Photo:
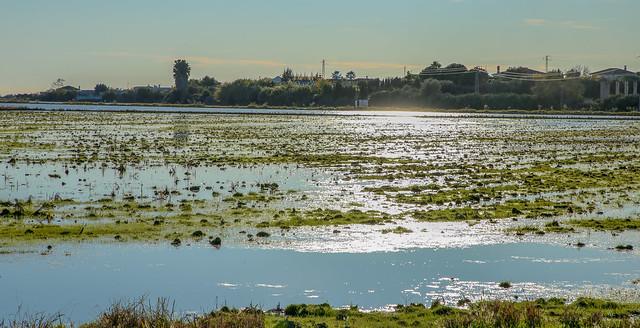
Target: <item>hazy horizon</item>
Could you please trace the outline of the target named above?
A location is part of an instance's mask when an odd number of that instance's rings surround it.
[[[257,1],[190,1],[186,4],[163,1],[138,1],[131,3],[120,0],[108,2],[66,1],[62,3],[39,0],[27,1],[3,1],[0,13],[0,33],[3,46],[0,74],[0,94],[31,92],[47,89],[56,78],[64,78],[69,85],[91,88],[100,81],[114,87],[154,84],[172,85],[171,67],[173,59],[184,58],[192,64],[192,77],[212,76],[223,82],[243,78],[274,77],[287,66],[300,73],[320,73],[322,59],[327,59],[327,72],[354,70],[358,76],[401,76],[405,65],[409,71],[419,71],[435,59],[445,64],[457,62],[470,66],[484,66],[493,72],[496,66],[527,66],[542,70],[545,55],[551,55],[550,68],[568,69],[576,65],[584,65],[593,70],[628,65],[631,70],[640,70],[640,51],[634,40],[634,23],[640,8],[640,2],[629,0],[568,0],[561,3],[549,0],[464,0],[346,1],[328,0],[321,3],[303,0]]]

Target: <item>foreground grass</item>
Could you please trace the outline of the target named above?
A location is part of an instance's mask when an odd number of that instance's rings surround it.
[[[640,304],[626,304],[603,300],[587,298],[580,298],[569,305],[562,299],[543,299],[518,303],[505,301],[485,301],[471,304],[468,300],[461,300],[458,305],[466,308],[457,308],[446,306],[436,302],[430,307],[419,304],[414,304],[406,306],[398,305],[393,312],[361,312],[355,306],[348,309],[336,309],[327,304],[312,305],[302,304],[289,305],[284,309],[277,309],[265,312],[257,308],[251,307],[241,310],[225,308],[202,315],[180,316],[176,314],[173,303],[161,299],[153,305],[142,300],[130,303],[116,303],[92,322],[78,326],[86,328],[105,328],[110,327],[145,328],[149,327],[168,328],[229,328],[270,327],[274,328],[303,327],[317,328],[328,327],[438,327],[448,328],[463,327],[568,327],[572,328],[587,327],[640,327]],[[66,324],[61,316],[50,317],[37,317],[0,323],[1,328],[35,327],[42,328],[59,328],[74,327],[74,324]]]

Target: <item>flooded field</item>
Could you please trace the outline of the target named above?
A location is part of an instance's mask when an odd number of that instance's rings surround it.
[[[173,297],[189,311],[226,303],[235,306],[326,302],[339,306],[356,304],[372,310],[399,303],[429,303],[440,298],[453,305],[461,299],[528,299],[557,296],[569,298],[586,295],[638,301],[640,272],[640,121],[592,117],[514,117],[412,113],[295,115],[285,110],[258,115],[224,112],[217,113],[36,111],[0,111],[0,292],[0,316],[14,313],[18,304],[35,311],[60,311],[83,320],[102,310],[108,301],[145,295]],[[40,296],[65,295],[59,304],[45,304]],[[509,281],[511,288],[500,287],[498,283]]]

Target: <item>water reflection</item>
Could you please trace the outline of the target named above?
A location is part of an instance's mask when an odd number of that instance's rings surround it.
[[[462,298],[476,300],[485,298],[524,299],[555,296],[604,295],[623,297],[628,301],[637,297],[638,290],[629,282],[640,277],[640,267],[634,255],[593,249],[578,249],[549,245],[524,243],[441,249],[416,249],[396,253],[378,252],[363,254],[337,253],[303,253],[285,250],[263,249],[192,247],[175,248],[162,246],[110,245],[56,246],[47,257],[35,254],[5,255],[0,257],[0,317],[11,315],[21,303],[26,311],[60,311],[80,320],[88,319],[106,307],[110,301],[137,297],[144,295],[151,297],[169,296],[175,299],[181,310],[206,310],[214,308],[216,299],[233,306],[259,305],[267,309],[278,304],[328,302],[336,306],[356,304],[363,308],[383,308],[390,304],[413,302],[428,303],[435,299],[442,299],[453,305]],[[510,281],[514,287],[507,289],[498,287],[499,281]]]

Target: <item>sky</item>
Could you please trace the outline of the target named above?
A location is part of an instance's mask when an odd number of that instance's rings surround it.
[[[120,88],[151,84],[172,85],[172,61],[182,57],[191,64],[193,79],[209,75],[221,81],[229,81],[239,78],[275,77],[288,66],[298,73],[319,73],[323,58],[327,63],[327,72],[353,70],[359,76],[382,77],[401,76],[405,68],[416,73],[436,59],[445,64],[456,62],[471,66],[484,66],[492,73],[497,67],[523,66],[544,70],[544,56],[551,56],[550,68],[568,69],[580,64],[596,70],[627,65],[634,70],[640,70],[640,40],[638,32],[639,0],[272,0],[60,0],[0,0],[0,94],[41,91],[49,88],[57,78],[63,78],[69,84],[90,90],[97,82]]]

